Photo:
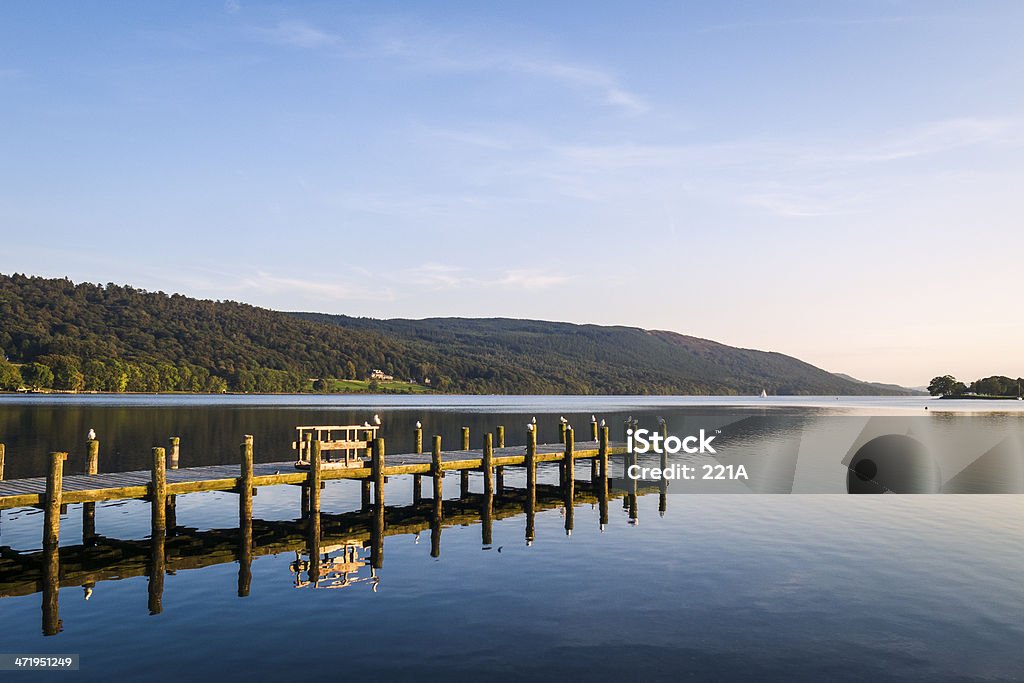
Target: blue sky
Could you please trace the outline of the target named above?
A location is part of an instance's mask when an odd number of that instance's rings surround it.
[[[266,3],[238,2],[2,3],[0,17],[0,271],[71,277],[274,307],[386,317],[510,316],[668,329],[746,347],[781,351],[861,378],[918,385],[948,371],[968,379],[995,373],[1024,375],[1024,320],[1020,315],[1024,138],[1024,4],[1015,2],[543,3]]]

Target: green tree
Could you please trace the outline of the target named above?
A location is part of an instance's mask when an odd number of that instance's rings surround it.
[[[345,378],[348,379],[353,380],[357,378],[357,370],[355,364],[350,360],[348,360],[345,365]]]
[[[46,365],[39,363],[32,363],[22,367],[21,373],[25,384],[34,389],[52,388],[54,380],[54,376],[52,370]]]
[[[934,396],[957,396],[962,395],[968,387],[951,375],[934,377],[928,387],[928,392]]]
[[[22,377],[17,367],[4,358],[0,358],[0,390],[5,391],[15,391],[22,386]]]
[[[85,388],[85,377],[81,371],[79,360],[75,357],[66,355],[49,355],[40,357],[39,361],[51,368],[53,376],[52,387],[60,390],[79,391]]]

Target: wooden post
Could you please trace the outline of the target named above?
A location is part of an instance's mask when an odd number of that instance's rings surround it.
[[[164,585],[165,562],[166,518],[166,450],[161,447],[153,447],[152,452],[150,493],[151,511],[151,553],[149,570],[148,601],[149,614],[154,615],[162,613],[162,596]]]
[[[56,635],[62,630],[58,607],[59,579],[59,546],[60,512],[62,500],[63,467],[68,453],[51,451],[46,482],[45,496],[43,544],[44,556],[43,579],[42,623],[44,636]]]
[[[422,475],[418,474],[413,474],[413,503],[418,505],[422,500]],[[416,426],[414,433],[414,452],[417,454],[423,454],[423,432],[421,426]]]
[[[599,428],[597,420],[592,420],[590,424],[591,426],[591,440],[595,442],[599,441]]]
[[[528,545],[533,543],[534,536],[534,522],[536,499],[536,466],[537,442],[536,425],[527,431],[528,433],[525,461],[527,486],[526,497],[526,540]]]
[[[372,501],[371,492],[371,478],[367,478],[360,481],[361,493],[361,509],[365,511],[369,510]]]
[[[591,432],[591,441],[595,442],[595,443],[599,441],[599,428],[597,420],[593,419],[590,424]],[[591,479],[592,483],[596,483],[598,476],[598,458],[591,458],[590,465],[591,463]]]
[[[245,597],[249,595],[251,583],[252,544],[253,530],[252,516],[253,510],[253,466],[254,452],[252,435],[245,435],[244,440],[240,447],[241,461],[240,476],[238,481],[239,499],[239,520],[240,538],[238,584],[238,597]]]
[[[372,459],[372,470],[374,482],[374,522],[372,538],[371,566],[377,569],[381,568],[383,563],[385,519],[384,476],[385,460],[385,441],[381,436],[374,440]]]
[[[83,503],[82,530],[83,545],[86,547],[94,547],[96,542],[95,523],[95,503]],[[94,476],[98,474],[99,450],[99,441],[95,439],[91,439],[86,442],[87,448],[87,452],[85,472],[86,475]]]
[[[151,481],[150,490],[153,534],[166,534],[166,452],[164,448],[154,446],[152,453]]]
[[[459,471],[460,473],[460,497],[464,497],[468,495],[469,491],[469,486],[470,476],[469,471],[464,469]],[[470,451],[470,429],[467,425],[462,428],[462,451]]]
[[[373,443],[372,466],[372,474],[374,486],[374,504],[379,507],[384,507],[384,487],[385,447],[384,439],[378,436]]]
[[[167,465],[168,469],[177,470],[179,467],[180,445],[180,437],[169,437],[168,458]],[[168,530],[169,534],[173,536],[176,528],[176,495],[167,495],[167,514],[166,512]]]
[[[443,475],[441,454],[442,450],[442,440],[440,435],[434,435],[431,462],[431,474],[433,482],[433,507],[431,519],[431,557],[440,557],[440,544],[441,524],[443,517],[443,503],[442,492]]]
[[[608,520],[609,444],[609,428],[606,426],[600,429],[599,444],[599,467],[598,486],[599,508],[599,517],[600,529],[603,531]]]
[[[86,441],[87,449],[87,454],[85,466],[85,474],[90,475],[94,475],[98,474],[99,464],[99,456],[100,442],[94,438]]]
[[[567,426],[565,422],[560,422],[559,427],[559,435],[560,443],[565,443],[566,435],[566,430]]]
[[[564,436],[565,450],[563,458],[563,464],[565,476],[565,485],[569,487],[574,486],[574,462],[575,458],[574,447],[574,431],[571,427],[566,429]]]
[[[310,508],[310,486],[308,479],[300,484],[301,493],[300,502],[300,518],[305,520],[308,516]]]
[[[493,449],[492,434],[488,433],[485,435],[481,462],[484,481],[484,496],[493,496],[494,491],[493,482]]]
[[[497,466],[495,469],[495,490],[496,494],[502,494],[504,489],[504,466]],[[505,448],[505,429],[503,425],[497,425],[495,432],[495,440],[497,448]]]
[[[309,513],[317,516],[321,509],[321,463],[322,459],[321,444],[320,440],[312,440],[310,447],[310,466],[308,475],[308,479],[310,492],[310,502]]]
[[[168,465],[168,469],[179,469],[180,447],[180,437],[171,437],[169,440]]]
[[[444,473],[442,469],[441,454],[441,436],[435,435],[433,438],[433,444],[431,462],[431,476],[433,480],[433,498],[438,515],[441,515],[442,488]]]
[[[659,465],[663,474],[659,479],[659,512],[660,516],[664,517],[667,507],[667,495],[668,480],[664,477],[664,473],[668,466],[668,454],[666,449],[662,448]],[[668,435],[667,422],[662,419],[661,424],[661,429],[663,440],[663,444]]]
[[[0,443],[0,481],[3,481],[4,477],[5,453],[5,445],[2,443]]]
[[[574,462],[575,458],[574,447],[574,430],[569,426],[565,431],[565,451],[563,462],[565,474],[565,483],[564,487],[565,501],[565,527],[566,535],[571,535],[573,529],[574,519],[575,479]]]

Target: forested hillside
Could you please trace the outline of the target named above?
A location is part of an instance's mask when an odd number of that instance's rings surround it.
[[[684,335],[629,328],[499,319],[377,320],[315,314],[287,314],[236,302],[200,300],[117,285],[74,284],[70,280],[0,275],[0,349],[7,360],[0,359],[0,389],[30,388],[92,391],[287,392],[314,390],[317,378],[367,379],[373,369],[441,391],[476,393],[682,394],[755,394],[764,389],[773,394],[854,394],[879,393],[867,384],[849,381],[782,354],[739,349]]]

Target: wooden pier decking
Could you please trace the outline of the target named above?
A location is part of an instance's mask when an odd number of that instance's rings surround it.
[[[62,478],[62,504],[149,498],[153,476],[150,469],[124,472],[93,474],[64,474]],[[232,491],[237,489],[241,475],[239,465],[217,465],[166,470],[166,496],[206,491]],[[13,480],[0,481],[0,509],[43,505],[46,492],[46,476]],[[308,481],[310,473],[295,468],[295,460],[252,464],[252,486],[258,487],[285,484],[302,484]],[[406,474],[430,475],[432,455],[428,454],[386,455],[384,477]],[[483,468],[484,449],[443,451],[441,457],[441,471],[479,471]],[[526,446],[493,448],[492,467],[525,466]],[[339,469],[321,469],[320,480],[350,479],[372,480],[372,466],[359,468]],[[565,444],[538,444],[536,462],[562,462],[565,458]],[[573,460],[593,459],[599,456],[600,443],[591,441],[575,444]],[[625,443],[609,443],[609,455],[625,454]]]

